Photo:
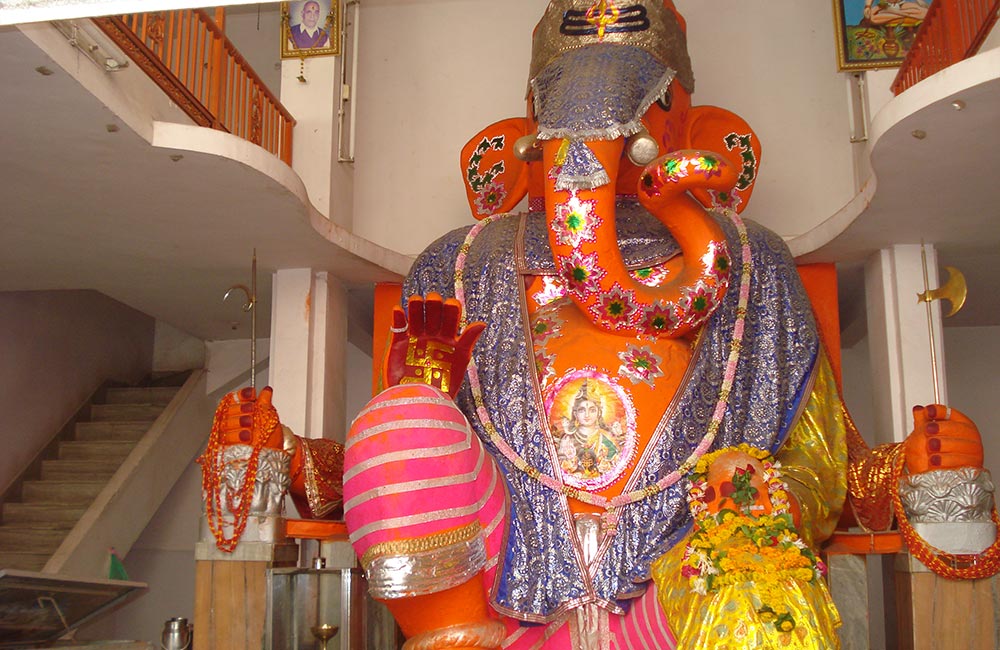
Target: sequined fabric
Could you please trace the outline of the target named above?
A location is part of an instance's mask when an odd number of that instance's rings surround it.
[[[641,128],[640,118],[665,91],[674,77],[674,71],[661,64],[651,55],[641,50],[609,44],[596,44],[583,49],[568,52],[544,69],[531,83],[534,94],[534,109],[538,124],[538,137],[543,140],[561,138],[573,140],[594,139],[608,140],[633,134]],[[574,164],[586,165],[582,158]]]
[[[302,447],[305,477],[305,485],[309,511],[314,518],[324,518],[343,504],[343,487],[342,480],[344,468],[344,446],[334,440],[300,438],[299,443]]]
[[[790,580],[783,590],[784,602],[796,623],[796,628],[788,632],[777,631],[772,622],[762,621],[758,611],[760,597],[754,585],[747,583],[727,587],[707,596],[701,596],[690,589],[689,580],[680,570],[685,544],[681,542],[655,562],[652,571],[659,599],[678,639],[678,647],[691,650],[707,647],[725,647],[728,642],[734,647],[818,649],[833,648],[839,618],[824,583],[804,583]],[[777,456],[781,463],[782,476],[801,508],[803,521],[809,524],[798,529],[802,539],[808,544],[828,536],[836,524],[847,488],[844,469],[847,464],[846,424],[833,372],[825,355],[821,354],[814,371],[808,400]],[[704,625],[705,621],[713,621],[713,626]]]
[[[674,13],[665,7],[662,0],[639,0],[618,3],[625,16],[619,18],[617,25],[609,25],[601,35],[595,29],[578,30],[567,24],[571,19],[571,12],[583,13],[596,3],[591,0],[553,0],[549,5],[533,33],[532,56],[529,79],[533,79],[551,62],[566,52],[597,43],[611,43],[634,47],[650,53],[663,65],[678,70],[678,80],[689,93],[694,93],[694,77],[686,43],[686,36]]]
[[[887,531],[892,527],[894,520],[891,491],[895,489],[894,468],[903,449],[900,443],[880,445],[869,450],[862,440],[860,445],[856,444],[851,446],[852,458],[848,470],[849,500],[858,523],[864,530],[875,532]]]
[[[593,189],[611,182],[607,172],[593,153],[583,141],[572,141],[568,148],[566,160],[559,170],[555,184],[556,190],[570,190]]]
[[[467,385],[457,400],[486,446],[491,449],[507,479],[511,498],[506,544],[492,597],[497,610],[527,621],[549,621],[570,608],[597,601],[619,613],[643,590],[653,561],[679,540],[691,523],[685,499],[688,483],[681,481],[667,491],[624,508],[617,533],[607,537],[596,559],[592,581],[577,561],[570,538],[572,525],[565,498],[519,471],[493,448],[475,412]],[[820,346],[807,297],[795,277],[794,264],[782,240],[756,224],[748,224],[755,266],[743,353],[715,447],[746,442],[773,452],[782,444],[798,412]],[[487,226],[474,241],[465,263],[466,319],[490,323],[474,350],[485,404],[502,436],[530,465],[551,476],[554,472],[540,417],[541,404],[534,375],[534,362],[524,317],[514,249],[521,218],[508,216]],[[629,490],[653,483],[680,465],[703,436],[715,406],[732,335],[739,292],[731,291],[706,326],[687,377],[640,461]],[[454,258],[467,230],[461,229],[442,238],[418,258],[402,295],[424,294],[434,290],[446,296],[454,296]],[[719,219],[733,251],[739,247],[735,230],[726,219]],[[635,212],[623,211],[618,220],[624,232],[633,232]],[[524,259],[537,259],[531,236],[524,243]],[[626,264],[635,264],[635,251],[625,250]],[[741,264],[734,261],[732,273],[739,278]]]

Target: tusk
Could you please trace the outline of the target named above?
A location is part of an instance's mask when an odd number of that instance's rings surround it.
[[[514,144],[514,154],[517,159],[525,162],[529,162],[541,160],[542,156],[542,152],[537,142],[537,133],[523,136],[517,139]]]
[[[637,166],[644,167],[660,156],[659,147],[656,141],[645,128],[629,137],[626,144],[626,152],[631,162]]]

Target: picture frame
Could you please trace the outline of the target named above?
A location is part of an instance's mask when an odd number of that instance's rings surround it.
[[[897,67],[902,63],[931,4],[931,0],[833,0],[838,57],[838,69],[842,71]]]
[[[290,0],[281,3],[282,26],[281,31],[281,59],[336,55],[340,55],[340,23],[339,0]]]

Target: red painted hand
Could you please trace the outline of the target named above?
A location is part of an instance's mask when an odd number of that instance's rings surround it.
[[[968,466],[975,467],[982,467],[984,454],[980,434],[975,424],[966,416],[960,412],[942,405],[914,406],[914,428],[904,443],[904,449],[906,468],[911,474],[940,469],[949,469]]]
[[[254,389],[248,387],[240,390],[237,394],[237,400],[229,405],[224,411],[220,420],[221,425],[222,441],[224,445],[244,444],[249,445],[253,444],[252,428],[255,411],[262,413],[273,408],[271,401],[273,391],[271,387],[266,387],[261,390],[259,397],[254,395]],[[270,434],[264,446],[270,448],[279,449],[283,448],[282,428],[278,426]]]
[[[444,299],[439,294],[431,293],[427,297],[413,296],[407,301],[407,313],[400,307],[394,307],[393,314],[392,335],[383,370],[383,386],[388,387],[403,383],[424,383],[438,387],[453,398],[457,395],[475,344],[486,325],[480,322],[471,323],[460,332],[459,325],[462,309],[461,304],[454,298]]]

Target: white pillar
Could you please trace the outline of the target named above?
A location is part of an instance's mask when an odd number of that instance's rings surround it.
[[[344,440],[345,374],[347,302],[347,292],[336,279],[312,269],[282,269],[273,274],[270,364],[270,381],[275,391],[274,402],[283,423],[300,436]]]
[[[919,301],[916,295],[924,291],[920,245],[897,245],[880,251],[866,261],[865,276],[869,342],[876,422],[875,443],[902,441],[912,429],[912,406],[929,404],[934,401],[933,382],[926,304]],[[940,400],[947,403],[940,303],[933,302],[931,309],[937,359]],[[929,245],[927,251],[928,276],[932,290],[938,286],[936,251]]]
[[[343,442],[345,438],[347,317],[347,292],[337,279],[324,272],[314,276],[313,325],[311,378],[309,436],[330,438]]]

